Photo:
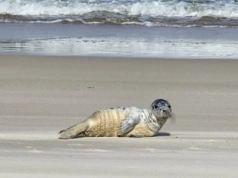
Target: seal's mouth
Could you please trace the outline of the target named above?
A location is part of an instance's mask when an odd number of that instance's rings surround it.
[[[161,117],[165,117],[166,118],[171,117],[171,111],[168,109],[161,109],[159,113]]]

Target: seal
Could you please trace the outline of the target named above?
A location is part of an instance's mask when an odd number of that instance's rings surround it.
[[[151,105],[149,109],[142,109],[135,107],[119,107],[99,110],[95,112],[84,121],[59,132],[59,139],[70,139],[82,137],[150,137],[156,135],[163,126],[169,117],[173,116],[171,104],[167,100],[161,99],[156,99]]]

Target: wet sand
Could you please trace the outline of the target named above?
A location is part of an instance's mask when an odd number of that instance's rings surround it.
[[[152,27],[133,25],[90,25],[68,24],[57,24],[13,23],[0,23],[0,55],[29,55],[68,56],[87,56],[126,57],[154,58],[181,59],[237,59],[238,53],[238,34],[236,28],[196,28]]]
[[[225,177],[234,178],[238,176],[237,170],[238,154],[238,112],[237,108],[238,102],[238,61],[232,60],[176,60],[109,58],[55,57],[40,57],[0,56],[0,173],[0,177],[104,177],[158,177],[171,178],[175,177],[188,178],[199,178],[203,177],[216,178],[221,178]],[[86,138],[70,140],[58,140],[57,132],[82,120],[98,108],[106,108],[114,106],[136,106],[144,108],[148,108],[152,101],[158,98],[164,98],[170,101],[177,118],[175,125],[168,121],[156,137],[146,138]]]

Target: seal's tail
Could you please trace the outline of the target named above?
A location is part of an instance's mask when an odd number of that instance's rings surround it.
[[[77,124],[70,127],[64,130],[61,130],[59,133],[59,139],[70,139],[77,138],[79,134],[84,133],[88,128],[88,124],[86,122],[82,122],[82,123]]]

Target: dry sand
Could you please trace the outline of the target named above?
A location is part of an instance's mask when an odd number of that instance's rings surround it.
[[[222,60],[179,60],[95,58],[63,57],[37,57],[1,56],[0,61],[0,177],[52,177],[152,177],[175,178],[237,178],[238,148],[238,61]],[[177,117],[176,124],[166,123],[158,136],[150,138],[86,138],[70,140],[58,140],[58,131],[82,120],[98,108],[107,108],[113,106],[135,106],[146,108],[157,98],[164,98],[169,100]]]

